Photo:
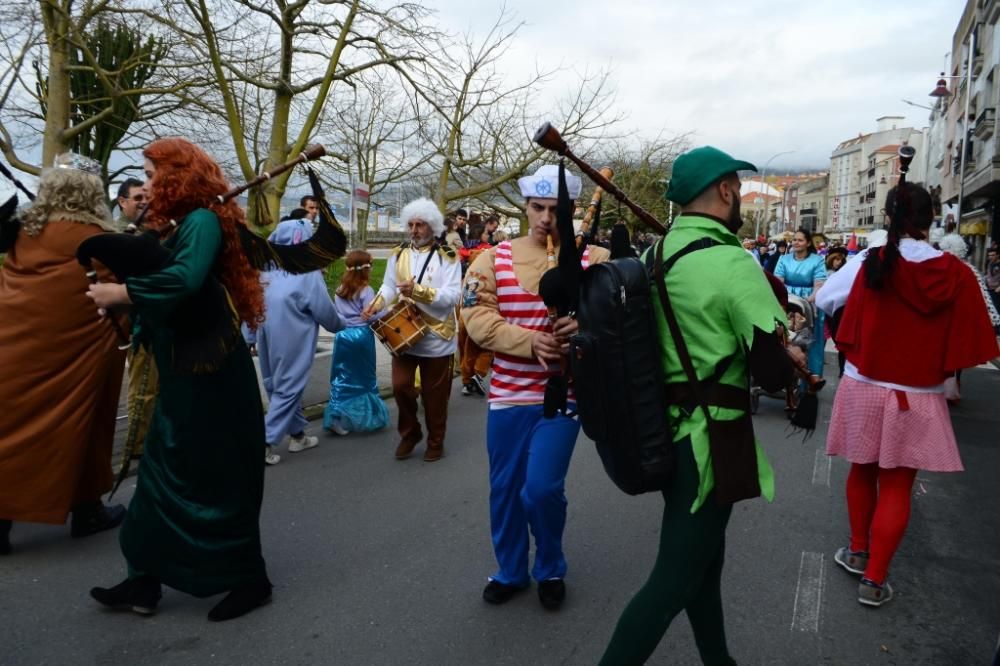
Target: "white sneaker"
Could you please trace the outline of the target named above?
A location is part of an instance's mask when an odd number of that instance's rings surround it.
[[[342,426],[339,420],[333,420],[329,429],[336,434],[340,436],[345,436],[349,434],[349,431]]]
[[[318,437],[312,436],[306,436],[304,435],[300,438],[291,437],[289,442],[288,449],[289,452],[300,452],[318,445]]]
[[[266,446],[264,460],[266,465],[275,465],[280,462],[281,458],[277,453],[273,453],[273,447]]]

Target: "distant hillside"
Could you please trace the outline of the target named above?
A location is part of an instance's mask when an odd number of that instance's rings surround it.
[[[829,168],[829,162],[820,166],[803,167],[784,169],[786,168],[769,170],[768,179],[773,174],[779,176],[792,176],[817,175],[828,172]]]

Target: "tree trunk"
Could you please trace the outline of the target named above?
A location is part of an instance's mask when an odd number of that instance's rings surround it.
[[[288,124],[291,102],[291,95],[284,91],[278,91],[275,96],[275,105],[269,145],[269,150],[265,170],[284,164],[288,155],[287,149],[288,143]],[[281,201],[285,188],[285,178],[275,178],[267,182],[263,188],[266,210],[257,212],[267,216],[267,221],[261,219],[260,224],[271,224],[280,219],[281,210]]]
[[[54,0],[43,3],[42,11],[49,53],[45,127],[43,141],[42,167],[52,166],[55,156],[68,150],[64,134],[69,125],[70,107],[70,80],[67,66],[69,61],[68,22],[68,8],[59,7]]]
[[[291,87],[291,74],[294,55],[292,37],[296,15],[286,6],[282,15],[282,25],[280,59],[278,78],[278,88],[275,92],[274,105],[268,148],[268,156],[264,169],[269,170],[284,163],[289,155],[289,120],[293,94]],[[268,180],[263,189],[266,211],[256,211],[260,224],[272,224],[278,221],[281,215],[281,201],[287,181],[287,177]],[[266,219],[260,219],[261,214],[266,215]]]

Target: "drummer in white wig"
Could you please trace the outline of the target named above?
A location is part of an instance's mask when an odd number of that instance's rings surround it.
[[[443,216],[435,203],[423,197],[408,203],[401,211],[401,220],[407,228],[410,239],[393,249],[387,263],[384,280],[374,301],[365,309],[363,316],[368,318],[387,307],[391,310],[382,318],[391,317],[402,308],[415,308],[427,326],[426,333],[412,347],[392,358],[392,388],[399,412],[398,432],[401,437],[394,455],[399,461],[408,458],[424,437],[417,411],[417,395],[423,403],[427,432],[424,462],[435,462],[443,456],[448,403],[453,375],[453,360],[457,346],[455,309],[461,295],[461,266],[452,247],[438,245],[435,240],[444,230]],[[420,370],[420,389],[416,388],[416,371]]]
[[[561,544],[566,518],[565,478],[580,426],[577,420],[561,413],[549,419],[543,417],[543,404],[546,382],[564,357],[566,340],[577,330],[577,322],[571,316],[549,321],[546,307],[538,294],[541,275],[558,262],[558,248],[551,262],[545,249],[550,235],[556,249],[561,242],[574,243],[574,238],[560,239],[556,224],[558,166],[546,165],[518,180],[529,225],[528,235],[501,243],[480,255],[466,273],[462,314],[468,333],[480,346],[495,351],[488,397],[487,442],[490,470],[491,537],[498,566],[482,593],[487,603],[502,604],[536,580],[540,602],[546,609],[558,609],[565,598],[567,565]],[[583,266],[608,260],[609,252],[601,247],[587,246],[580,257]],[[582,188],[581,178],[566,171],[568,195],[576,200]],[[529,569],[529,527],[536,546],[533,566]]]

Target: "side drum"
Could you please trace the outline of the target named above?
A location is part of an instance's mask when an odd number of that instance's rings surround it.
[[[387,314],[369,324],[376,336],[394,356],[398,356],[409,350],[427,334],[429,328],[414,305],[407,301],[400,301],[388,310]]]

